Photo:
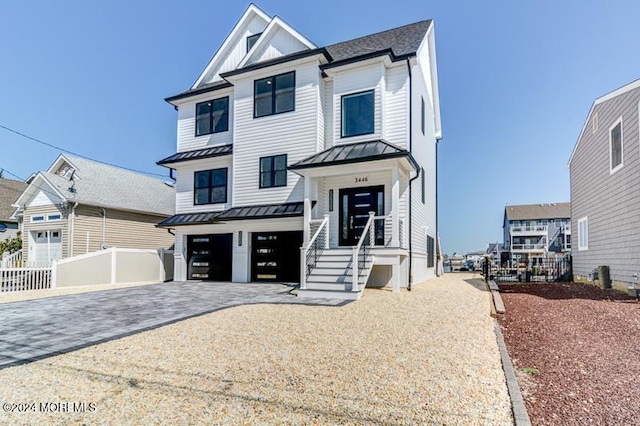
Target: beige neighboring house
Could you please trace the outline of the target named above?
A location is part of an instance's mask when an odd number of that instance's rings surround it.
[[[13,205],[17,199],[27,187],[27,183],[8,179],[0,178],[0,241],[9,239],[14,237],[17,235],[19,228],[18,220],[12,215],[15,209]]]
[[[174,213],[175,193],[173,186],[161,180],[102,163],[65,154],[59,156],[48,170],[36,173],[28,180],[29,185],[19,197],[13,207],[18,209],[13,216],[19,220],[23,238],[23,260],[31,264],[48,264],[54,260],[80,255],[111,247],[141,249],[166,249],[172,246],[175,238],[164,229],[155,228],[156,224]]]

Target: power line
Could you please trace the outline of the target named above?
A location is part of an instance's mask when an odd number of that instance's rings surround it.
[[[166,175],[134,169],[125,167],[91,158],[60,147],[41,140],[0,124],[0,128],[25,138],[62,152],[70,154],[87,160],[94,161],[111,166],[121,168],[129,171],[166,178]],[[6,170],[9,174],[14,175]]]

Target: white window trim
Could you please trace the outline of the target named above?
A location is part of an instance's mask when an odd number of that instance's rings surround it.
[[[609,128],[609,160],[610,174],[614,173],[621,169],[624,165],[624,129],[622,116],[612,124]],[[621,160],[620,164],[613,168],[612,167],[612,130],[619,124],[620,126],[621,153]]]
[[[578,235],[578,250],[581,251],[588,250],[589,237],[588,226],[588,217],[584,217],[580,219],[579,218],[577,227]],[[585,223],[585,235],[583,236],[582,237],[581,226],[582,223]],[[587,242],[584,245],[583,242]]]
[[[49,214],[46,216],[46,220],[47,222],[52,221],[61,221],[62,219],[62,215],[58,213],[54,214]],[[53,216],[60,216],[56,219],[57,218],[50,218]]]

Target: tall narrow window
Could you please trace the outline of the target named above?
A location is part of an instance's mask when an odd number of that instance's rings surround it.
[[[255,44],[259,38],[262,33],[258,33],[247,37],[246,40],[246,50],[248,53]]]
[[[375,94],[374,90],[342,96],[342,137],[349,137],[374,133],[375,121],[374,122]]]
[[[260,188],[281,187],[287,185],[287,155],[287,154],[260,158]]]
[[[588,250],[588,217],[583,218],[578,220],[578,250]]]
[[[622,121],[621,117],[610,129],[610,168],[611,174],[623,166],[623,144]]]
[[[287,112],[295,110],[295,71],[283,74],[254,81],[254,118]]]
[[[228,131],[228,119],[229,97],[222,98],[196,104],[196,136]]]
[[[227,202],[227,168],[222,168],[220,169],[216,169],[204,171],[197,171],[194,175],[194,205],[225,203]]]
[[[434,238],[428,235],[427,236],[427,267],[430,268],[434,267],[435,263],[435,242]]]
[[[421,97],[421,130],[423,135],[425,135],[425,126],[426,118],[425,114],[426,114],[425,104],[424,97]]]

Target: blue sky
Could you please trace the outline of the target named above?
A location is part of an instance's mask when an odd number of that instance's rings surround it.
[[[428,18],[435,19],[444,139],[439,146],[440,233],[445,253],[474,251],[500,239],[504,204],[569,201],[568,160],[591,103],[597,97],[640,77],[640,57],[638,53],[640,1],[541,0],[526,2],[507,0],[463,1],[396,0],[392,3],[372,0],[312,2],[266,0],[255,2],[268,13],[280,16],[318,45],[325,45]],[[154,162],[175,151],[176,112],[162,99],[189,88],[246,8],[247,2],[179,1],[58,1],[5,2],[0,19],[0,124],[89,157],[148,172],[167,173]],[[59,152],[0,129],[0,167],[22,177],[49,166]]]

